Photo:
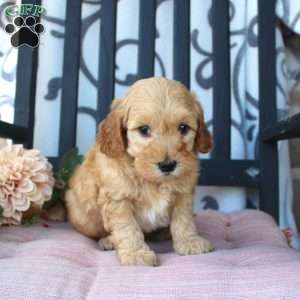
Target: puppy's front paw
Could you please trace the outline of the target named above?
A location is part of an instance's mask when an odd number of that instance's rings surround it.
[[[140,249],[142,250],[132,250],[120,251],[118,254],[120,261],[122,265],[139,265],[156,266],[159,264],[158,259],[156,255],[153,251],[144,249]]]
[[[209,241],[199,236],[195,237],[192,237],[187,239],[183,239],[174,243],[174,248],[177,254],[182,255],[189,255],[205,253],[209,252],[213,250],[213,247]]]

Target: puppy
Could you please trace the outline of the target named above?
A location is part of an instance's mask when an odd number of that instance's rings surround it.
[[[205,125],[202,108],[193,95],[179,82],[162,78],[151,78],[138,81],[130,88],[125,98],[113,100],[111,111],[99,126],[96,142],[87,153],[83,162],[75,171],[69,183],[69,189],[65,197],[69,220],[77,230],[87,236],[101,240],[102,247],[115,249],[122,265],[157,265],[158,261],[156,255],[145,242],[144,234],[169,226],[175,251],[181,255],[198,254],[212,251],[212,246],[208,241],[198,235],[192,213],[192,200],[198,174],[197,152],[208,152],[212,145],[212,139]]]

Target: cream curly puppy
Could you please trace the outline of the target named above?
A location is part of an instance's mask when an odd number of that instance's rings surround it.
[[[192,204],[193,194],[197,181],[199,166],[197,158],[197,152],[208,152],[212,145],[212,139],[204,123],[203,110],[195,98],[180,82],[161,78],[151,78],[137,81],[129,90],[124,99],[117,99],[113,102],[111,112],[99,126],[96,142],[87,153],[83,163],[76,170],[69,183],[69,188],[65,198],[70,222],[80,232],[90,237],[100,239],[102,247],[115,249],[122,265],[157,265],[158,261],[156,255],[145,242],[144,234],[163,228],[170,228],[175,251],[180,255],[199,254],[213,250],[211,244],[205,239],[198,235],[192,213]]]

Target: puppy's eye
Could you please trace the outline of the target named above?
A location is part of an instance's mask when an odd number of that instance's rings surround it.
[[[140,134],[144,137],[150,137],[151,131],[149,126],[145,125],[144,125],[142,126],[141,126],[137,128]]]
[[[178,127],[178,131],[183,135],[185,135],[189,132],[190,128],[187,124],[181,123],[180,123]]]

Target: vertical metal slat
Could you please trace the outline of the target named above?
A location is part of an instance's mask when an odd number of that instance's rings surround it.
[[[212,154],[212,158],[221,159],[230,159],[230,138],[231,116],[231,99],[230,84],[231,80],[230,75],[230,58],[229,35],[229,5],[227,0],[220,1],[213,1],[212,11],[213,17],[213,79],[214,83],[213,98],[213,121],[214,143],[214,148]]]
[[[26,127],[28,131],[27,141],[23,144],[28,148],[33,148],[34,123],[35,119],[36,85],[37,79],[38,57],[38,48],[31,48],[27,46],[19,47],[18,54],[17,72],[16,79],[15,109],[14,114],[14,123],[19,126]],[[28,4],[41,5],[41,0],[23,0],[21,4]]]
[[[146,0],[148,1],[141,0],[140,3],[139,28],[139,42],[138,65],[138,75],[139,79],[150,77],[152,77],[154,73],[155,46],[155,38],[156,26],[155,22],[156,18],[156,0]]]
[[[78,102],[78,85],[80,61],[81,45],[81,1],[68,0],[67,3],[66,13],[65,32],[64,57],[63,66],[62,92],[61,101],[60,129],[59,146],[59,155],[62,155],[76,145],[77,110]]]
[[[190,0],[174,0],[174,29],[173,44],[174,50],[173,57],[174,79],[180,81],[188,87],[189,89],[190,85]]]
[[[267,1],[258,1],[258,33],[259,55],[259,105],[260,133],[266,128],[277,122],[276,100],[276,60],[275,37],[275,26],[276,22],[275,13],[275,0],[269,0]],[[278,221],[279,211],[279,186],[278,159],[277,142],[264,142],[260,139],[260,209],[271,214]]]
[[[115,61],[116,27],[116,18],[117,0],[102,0],[101,13],[100,45],[100,54],[98,76],[99,80],[98,89],[98,98],[97,117],[97,121],[100,122],[105,118],[109,111],[111,102],[114,96],[115,68]]]

